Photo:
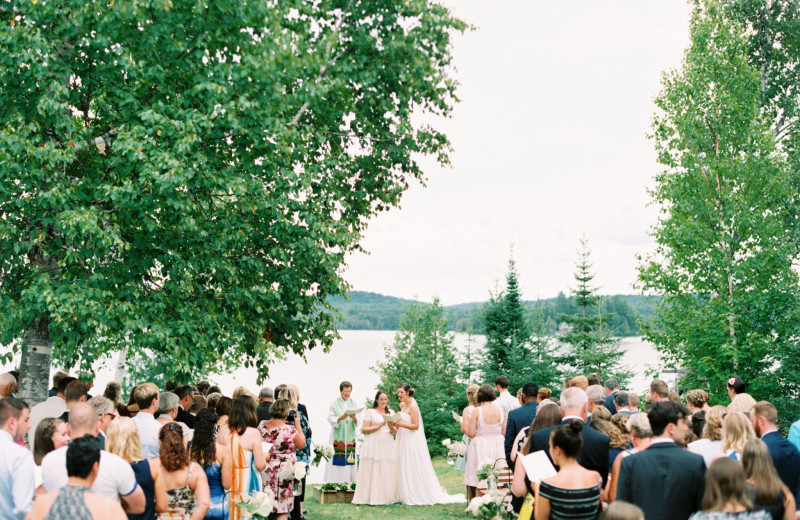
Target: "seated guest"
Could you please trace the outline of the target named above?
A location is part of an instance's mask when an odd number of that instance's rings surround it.
[[[782,480],[793,494],[797,504],[800,494],[800,454],[795,446],[780,434],[777,427],[777,411],[774,405],[766,401],[759,401],[750,412],[750,417],[755,433],[767,446],[778,474]]]
[[[131,418],[120,418],[109,425],[106,446],[107,451],[122,458],[125,462],[129,463],[134,472],[137,483],[144,493],[145,499],[145,511],[141,514],[128,514],[129,520],[152,520],[157,513],[165,512],[167,505],[166,488],[160,470],[160,464],[158,459],[143,460],[141,454],[141,447],[136,427]]]
[[[654,403],[647,415],[653,434],[653,440],[646,450],[622,459],[617,494],[618,499],[635,504],[643,510],[648,520],[687,520],[693,512],[700,509],[704,488],[705,465],[702,457],[685,450],[676,443],[682,441],[689,428],[686,420],[690,411],[683,405],[668,400]]]
[[[86,435],[72,441],[66,450],[66,471],[68,478],[67,484],[38,498],[29,514],[26,516],[26,520],[107,520],[127,520],[125,513],[118,502],[90,491],[99,471],[101,455],[96,438]]]
[[[705,490],[702,504],[703,508],[702,512],[696,512],[689,518],[693,520],[771,520],[770,515],[764,511],[754,511],[748,495],[745,475],[741,465],[736,461],[725,457],[714,460],[707,472]]]
[[[160,449],[159,458],[167,492],[167,513],[170,518],[177,518],[183,520],[198,520],[204,518],[210,507],[210,494],[206,474],[200,466],[191,461],[183,442],[183,431],[177,422],[170,422],[159,431]]]
[[[142,489],[138,487],[133,470],[122,458],[101,449],[100,456],[100,466],[92,485],[92,491],[115,501],[122,501],[128,513],[143,513],[145,505],[145,498]],[[67,446],[48,453],[42,460],[42,474],[45,490],[49,492],[55,491],[67,485],[69,480],[66,464]],[[70,433],[73,440],[84,436],[97,437],[99,427],[97,415],[93,407],[85,403],[76,403],[70,413]]]
[[[775,469],[766,444],[759,439],[751,439],[746,442],[741,454],[741,459],[748,484],[748,495],[756,510],[768,511],[773,520],[796,520],[796,503],[793,495],[786,485],[780,479]]]

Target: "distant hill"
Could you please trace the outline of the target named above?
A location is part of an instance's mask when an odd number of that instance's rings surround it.
[[[411,300],[362,291],[350,291],[347,299],[339,297],[331,298],[330,302],[340,310],[341,318],[336,327],[345,330],[397,330],[405,307]],[[612,295],[603,297],[603,312],[614,313],[610,326],[621,336],[635,336],[639,334],[637,318],[648,320],[653,316],[653,307],[657,298],[634,295]],[[445,307],[445,313],[449,320],[449,328],[454,331],[481,334],[483,330],[480,314],[484,302],[470,302]],[[576,311],[571,298],[559,293],[558,297],[537,301],[528,301],[524,303],[529,309],[538,304],[545,306],[545,316],[554,331],[561,322],[558,317],[560,313],[569,314]]]

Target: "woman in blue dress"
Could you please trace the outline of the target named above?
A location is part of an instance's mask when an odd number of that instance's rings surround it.
[[[210,507],[205,517],[206,520],[228,520],[229,506],[225,491],[230,489],[232,481],[232,458],[230,450],[215,441],[214,429],[219,417],[214,411],[207,408],[199,410],[195,418],[195,425],[194,434],[191,444],[191,460],[198,463],[204,470],[208,480],[211,502]]]

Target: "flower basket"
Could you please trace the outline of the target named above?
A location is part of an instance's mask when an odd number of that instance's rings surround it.
[[[353,499],[355,491],[352,484],[332,484],[328,483],[321,486],[313,486],[314,497],[320,504],[339,503],[351,503]]]

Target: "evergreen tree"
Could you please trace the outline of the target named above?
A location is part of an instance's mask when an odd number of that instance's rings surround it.
[[[575,279],[578,285],[572,292],[573,301],[577,311],[570,315],[562,314],[560,319],[572,328],[561,337],[561,341],[569,345],[569,351],[563,358],[575,375],[582,374],[597,373],[603,380],[614,377],[621,386],[625,385],[632,375],[631,371],[622,365],[623,350],[621,349],[619,339],[614,337],[614,331],[609,326],[611,315],[602,312],[602,298],[596,293],[596,289],[591,285],[595,275],[591,271],[590,252],[585,236],[580,239],[579,259],[576,266]]]
[[[521,297],[515,263],[512,258],[509,262],[509,271],[506,278],[506,287],[502,292],[493,294],[482,310],[482,315],[487,342],[485,346],[481,369],[484,381],[491,383],[498,375],[507,375],[512,392],[529,381],[542,385],[544,381],[557,379],[558,369],[549,357],[550,353],[545,346],[548,335],[543,316],[537,314],[539,320],[536,325],[536,351],[532,344],[534,329]]]
[[[459,369],[452,334],[447,331],[448,323],[439,300],[435,298],[431,304],[412,302],[407,307],[392,345],[385,348],[384,360],[372,368],[381,375],[379,388],[389,395],[392,409],[397,410],[396,389],[400,384],[407,383],[415,390],[415,396],[422,416],[429,449],[432,455],[443,455],[447,452],[440,442],[446,438],[461,438],[460,426],[451,417],[451,411],[460,412],[466,404],[465,385],[459,382]]]

